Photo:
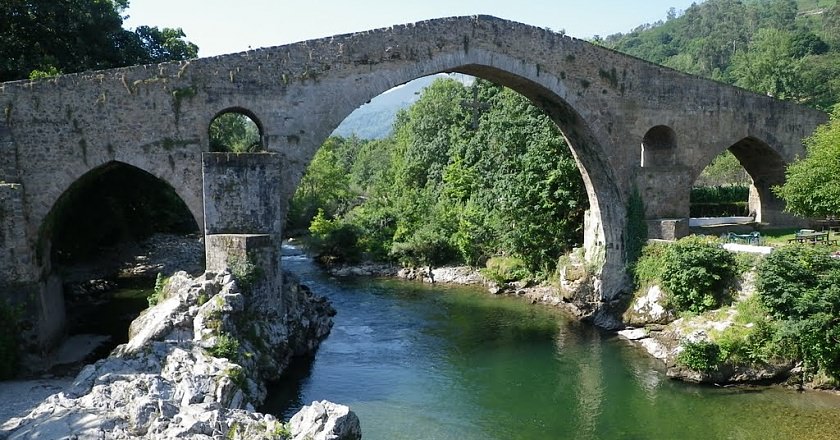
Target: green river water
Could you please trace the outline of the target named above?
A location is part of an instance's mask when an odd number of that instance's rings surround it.
[[[328,296],[338,312],[332,332],[312,359],[295,364],[287,381],[274,385],[264,409],[286,418],[311,401],[325,399],[349,405],[360,417],[364,439],[832,439],[840,439],[840,397],[820,392],[800,393],[773,387],[727,388],[696,386],[667,379],[657,363],[626,341],[570,319],[554,308],[529,304],[520,299],[494,296],[479,288],[425,285],[393,280],[335,280],[324,275],[304,257],[286,257],[283,266],[297,273],[315,292]]]

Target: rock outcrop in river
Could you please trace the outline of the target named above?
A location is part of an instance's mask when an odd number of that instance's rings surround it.
[[[0,438],[18,439],[37,438],[95,438],[118,439],[149,438],[220,438],[263,439],[292,438],[292,433],[305,433],[313,438],[356,439],[361,437],[357,418],[344,406],[317,402],[315,411],[323,417],[300,416],[295,426],[285,424],[270,415],[257,414],[254,409],[266,396],[265,381],[278,378],[293,356],[310,353],[330,331],[334,311],[325,299],[317,297],[286,273],[278,304],[267,307],[249,303],[249,287],[239,285],[230,273],[205,273],[195,279],[180,271],[170,278],[157,305],[144,312],[131,326],[129,342],[116,348],[109,357],[83,368],[69,389],[50,397],[25,417],[5,423]],[[301,426],[305,420],[317,424]]]

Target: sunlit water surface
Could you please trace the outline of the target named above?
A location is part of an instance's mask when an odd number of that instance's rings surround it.
[[[284,266],[294,272],[317,293],[327,296],[338,311],[332,333],[321,345],[314,359],[295,363],[287,380],[274,386],[263,410],[288,418],[303,405],[322,398],[348,405],[360,416],[364,439],[459,439],[840,439],[840,397],[818,392],[801,393],[774,388],[720,388],[695,386],[667,379],[657,364],[626,341],[576,322],[553,308],[528,304],[520,299],[494,296],[479,288],[423,285],[418,283],[378,279],[338,280],[322,274],[309,260],[299,256],[284,258]]]

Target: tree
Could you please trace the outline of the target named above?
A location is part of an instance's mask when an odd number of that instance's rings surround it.
[[[811,137],[805,140],[807,155],[803,158],[798,158],[786,168],[786,180],[784,184],[773,188],[774,192],[786,202],[786,210],[796,215],[811,217],[822,217],[840,214],[840,108],[836,108],[829,122],[819,127]]]
[[[327,219],[332,219],[354,200],[355,196],[350,187],[349,164],[344,165],[340,159],[342,147],[347,141],[340,137],[330,137],[319,149],[303,177],[291,202],[288,223],[290,228],[297,228],[306,227],[318,211]]]
[[[133,32],[122,28],[123,20],[122,13],[128,6],[128,0],[3,0],[0,4],[0,82],[28,78],[33,71],[71,73],[94,69],[100,69],[189,58],[196,57],[198,49],[196,45],[183,40],[184,34],[180,29],[159,29],[155,27],[142,26]]]
[[[240,153],[258,151],[261,145],[259,129],[254,121],[246,115],[235,112],[228,112],[220,115],[213,120],[209,128],[209,135],[210,151],[221,152],[226,151]]]
[[[797,63],[793,56],[793,40],[790,32],[771,28],[759,29],[750,45],[748,50],[739,52],[734,58],[732,64],[733,76],[736,80],[736,85],[781,99],[790,98],[795,95],[795,85],[797,81]]]

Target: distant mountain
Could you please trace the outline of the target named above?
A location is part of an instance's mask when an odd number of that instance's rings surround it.
[[[446,74],[438,74],[417,79],[389,90],[371,100],[354,111],[331,134],[346,137],[355,136],[362,139],[382,139],[391,134],[394,120],[398,111],[408,107],[419,99],[423,89],[439,78],[451,76]],[[453,75],[459,80],[468,84],[472,82],[473,78],[463,75]]]

